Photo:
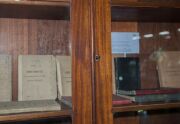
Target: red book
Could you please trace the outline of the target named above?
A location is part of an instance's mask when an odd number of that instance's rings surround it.
[[[171,94],[180,93],[180,88],[163,88],[161,89],[148,89],[134,90],[127,91],[125,90],[119,90],[118,89],[117,94],[122,95],[136,95],[136,96],[140,95],[144,95],[159,94]]]
[[[132,101],[126,98],[121,97],[121,96],[114,95],[112,96],[113,102],[112,101],[113,105],[121,105],[128,104],[132,103]]]

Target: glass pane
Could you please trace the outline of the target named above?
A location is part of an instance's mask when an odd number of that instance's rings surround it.
[[[26,1],[24,0],[20,1],[8,0],[4,1],[0,0],[0,9],[2,10],[0,13],[0,116],[4,115],[8,116],[8,114],[31,113],[42,112],[42,117],[44,112],[51,111],[55,112],[50,114],[46,113],[47,117],[52,115],[56,116],[57,114],[60,115],[61,110],[65,111],[66,115],[70,115],[71,108],[64,105],[61,101],[62,96],[68,96],[71,102],[71,95],[72,91],[71,86],[72,79],[71,78],[71,61],[71,57],[70,26],[70,3],[67,1]],[[71,122],[71,118],[64,120],[69,123]],[[62,119],[56,122],[63,122],[63,117]]]
[[[180,100],[179,95],[179,91],[180,85],[179,81],[180,73],[180,63],[179,65],[180,57],[180,22],[178,13],[174,13],[180,9],[171,7],[163,8],[147,7],[147,3],[141,3],[142,8],[138,6],[138,2],[134,2],[133,4],[123,2],[124,6],[123,5],[115,6],[111,7],[112,18],[111,29],[112,29],[111,34],[112,51],[113,79],[113,94],[116,94],[128,99],[132,102],[144,103],[147,102],[159,102],[176,101]],[[143,96],[137,96],[137,94],[141,94]]]

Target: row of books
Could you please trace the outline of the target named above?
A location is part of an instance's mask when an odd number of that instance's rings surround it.
[[[135,102],[139,103],[154,102],[163,102],[176,101],[180,101],[180,88],[163,88],[159,89],[149,89],[133,90],[128,90],[130,91],[124,90],[119,90],[117,91],[117,95],[121,97],[129,100]]]
[[[61,96],[71,96],[71,56],[64,56],[42,55],[19,55],[18,60],[18,102],[12,102],[12,60],[10,55],[0,55],[0,114],[18,113],[23,112],[37,111],[41,111],[60,110],[61,108],[58,102],[61,98]]]
[[[116,96],[114,93],[112,96],[112,104],[115,105],[125,105],[130,104],[134,102],[140,103],[157,102],[163,102],[176,101],[180,101],[180,88],[163,88],[159,89],[150,89],[132,90],[118,90]],[[63,96],[62,98],[62,102],[71,107],[72,107],[72,98],[68,96]]]
[[[124,57],[126,58],[116,56],[113,58],[114,68],[114,74],[113,93],[117,95],[120,100],[118,101],[124,101],[120,99],[122,98],[135,102],[143,103],[145,102],[149,102],[164,101],[162,102],[171,101],[176,101],[180,100],[180,82],[179,84],[180,76],[180,66],[179,62],[180,58],[180,51],[158,51],[152,54],[154,59],[153,59],[156,63],[156,67],[157,71],[160,89],[149,89],[133,90],[136,89],[140,89],[141,87],[141,79],[140,62],[138,57]],[[163,88],[163,87],[167,87],[168,88]]]

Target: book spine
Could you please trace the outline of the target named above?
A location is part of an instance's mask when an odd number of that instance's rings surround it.
[[[22,55],[19,55],[18,60],[18,101],[22,101],[22,93],[23,95],[22,86],[22,63],[23,59]]]
[[[121,101],[114,101],[112,102],[114,106],[115,105],[120,105],[133,103],[129,100],[123,100]]]
[[[61,69],[60,64],[60,63],[57,59],[56,57],[56,59],[57,73],[57,78],[58,92],[58,97],[61,101],[61,98],[63,93],[62,92],[63,88],[62,90],[62,77],[61,79],[62,75]]]
[[[117,90],[117,94],[120,95],[136,95],[136,91],[129,91]]]
[[[137,90],[136,95],[145,95],[158,94],[171,94],[180,93],[180,90],[177,90],[172,89],[168,90],[156,90],[142,91],[138,91]]]
[[[180,93],[180,89],[176,88],[178,89],[169,89],[155,90],[140,90],[134,91],[136,90],[131,91],[127,91],[119,90],[117,92],[118,95],[128,95],[132,96],[135,95],[139,96],[146,95],[150,95],[155,94],[153,95],[158,94],[171,94]]]
[[[12,101],[12,89],[13,91],[12,84],[12,59],[11,55],[9,55],[8,60],[8,72],[9,70],[8,75],[10,77],[8,77],[10,85],[10,95],[9,93],[10,97],[10,101]]]
[[[139,96],[135,96],[135,97],[134,101],[137,102],[150,102],[165,101],[166,102],[171,101],[180,100],[180,93],[176,93],[178,94],[164,94],[150,95]]]

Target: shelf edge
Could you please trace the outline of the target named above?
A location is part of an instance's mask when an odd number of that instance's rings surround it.
[[[32,120],[41,119],[48,118],[63,117],[71,117],[72,111],[70,110],[63,110],[61,111],[56,111],[48,112],[44,112],[28,113],[15,114],[7,115],[0,115],[0,122],[5,122],[20,121],[25,121]]]
[[[130,7],[141,8],[180,8],[180,4],[174,3],[168,3],[154,2],[155,3],[147,2],[131,2],[119,1],[115,0],[111,2],[111,6],[114,7],[128,7],[132,8]]]
[[[164,109],[179,108],[180,108],[180,102],[176,102],[172,103],[162,103],[148,104],[137,104],[133,105],[121,106],[114,106],[112,110],[113,113],[118,112],[128,112],[132,111],[145,110],[151,110]]]
[[[39,6],[45,6],[43,5],[48,6],[55,6],[53,7],[58,6],[70,6],[70,1],[69,0],[65,0],[53,1],[45,0],[47,1],[39,1],[41,0],[33,1],[29,1],[31,0],[27,1],[23,0],[19,1],[8,1],[2,0],[4,1],[0,1],[0,4],[5,4],[20,5],[35,5],[33,6],[39,5],[37,6],[41,5]]]

